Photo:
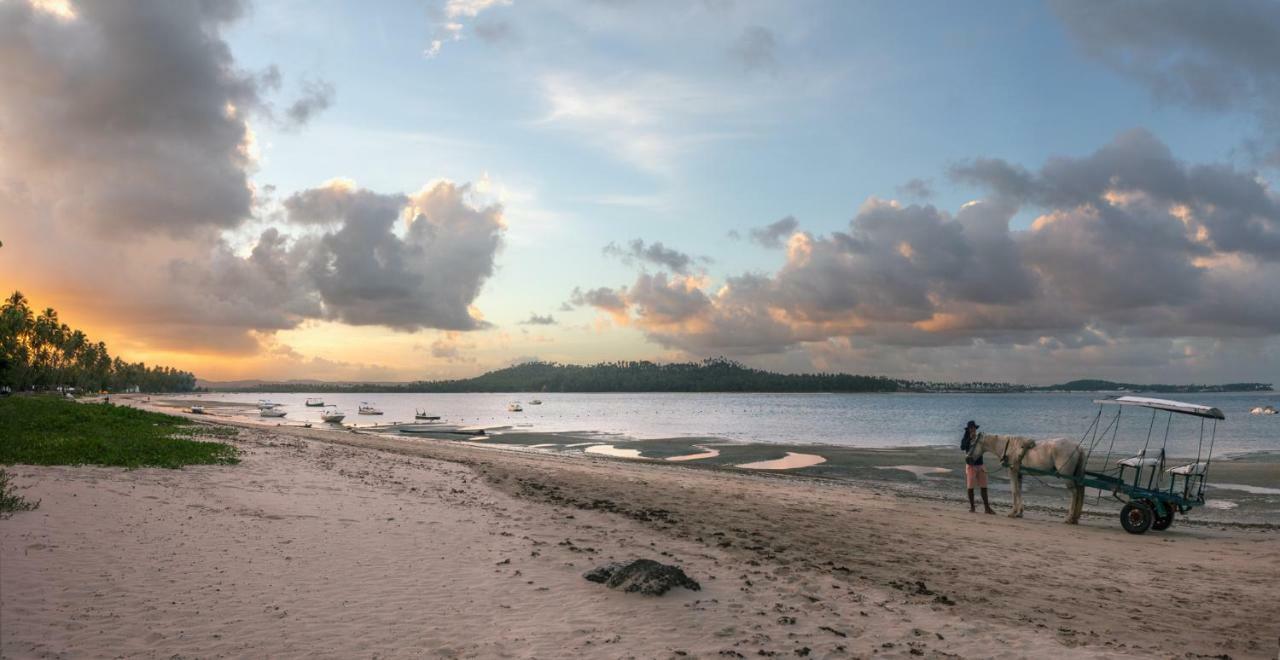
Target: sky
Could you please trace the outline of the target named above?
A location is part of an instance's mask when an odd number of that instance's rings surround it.
[[[532,359],[577,363],[622,360],[684,361],[721,356],[784,372],[837,371],[937,380],[1051,383],[1084,376],[1136,382],[1280,382],[1280,2],[857,2],[714,0],[437,0],[422,2],[0,0],[0,289],[18,290],[127,358],[191,369],[204,379],[410,380],[464,377]]]

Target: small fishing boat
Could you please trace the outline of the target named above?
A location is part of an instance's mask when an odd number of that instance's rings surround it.
[[[522,412],[523,408],[520,402],[513,402],[508,404],[507,409],[510,412]]]
[[[259,413],[261,417],[276,418],[282,418],[286,416],[286,411],[274,407],[272,408],[262,408]]]
[[[307,398],[305,401],[305,406],[310,407],[324,407],[325,405],[323,399],[317,398]]]
[[[273,409],[278,407],[282,404],[277,403],[264,399],[260,399],[257,404],[257,407],[261,410]]]
[[[542,405],[542,401],[538,399],[534,399],[529,402],[529,405]]]
[[[441,416],[428,414],[426,410],[422,409],[415,409],[415,420],[433,421],[437,421],[441,419]]]
[[[1269,405],[1267,406],[1262,406],[1254,407],[1250,412],[1254,415],[1275,415],[1279,411],[1274,407]]]
[[[362,402],[358,409],[358,414],[365,415],[381,415],[385,413],[367,402]]]
[[[337,409],[333,409],[328,409],[322,412],[321,418],[324,422],[331,423],[338,423],[342,422],[346,415]]]
[[[203,406],[191,406],[189,411],[193,414],[205,414],[205,410]]]

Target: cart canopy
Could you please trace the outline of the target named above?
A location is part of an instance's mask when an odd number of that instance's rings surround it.
[[[1094,403],[1104,404],[1137,406],[1141,407],[1161,410],[1207,418],[1224,420],[1225,416],[1219,408],[1204,405],[1181,402],[1163,399],[1133,396],[1122,396],[1108,399],[1095,400]]]

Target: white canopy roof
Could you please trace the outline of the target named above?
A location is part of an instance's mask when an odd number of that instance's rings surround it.
[[[1123,396],[1114,398],[1093,401],[1102,404],[1127,405],[1156,409],[1214,419],[1225,419],[1225,415],[1217,408],[1205,405],[1181,402],[1163,399],[1134,396]]]

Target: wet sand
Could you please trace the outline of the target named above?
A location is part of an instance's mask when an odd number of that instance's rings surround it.
[[[1275,657],[1280,633],[1280,535],[1274,530],[1179,525],[1162,534],[1128,535],[1108,516],[1063,526],[1059,512],[1030,508],[1024,520],[970,514],[959,502],[881,485],[941,481],[949,476],[918,476],[900,466],[930,466],[929,451],[891,450],[865,454],[863,469],[880,477],[874,482],[709,467],[702,461],[615,459],[547,448],[512,451],[495,443],[398,437],[245,423],[237,442],[247,452],[243,464],[176,471],[15,467],[15,478],[43,507],[0,524],[4,622],[3,655],[346,655],[480,657],[729,657],[766,655],[980,657]],[[706,589],[653,599],[611,592],[581,579],[581,571],[604,561],[638,556],[679,563]],[[800,472],[830,471],[837,458]],[[736,449],[700,440],[720,451],[719,461]],[[670,456],[692,453],[671,445]]]

